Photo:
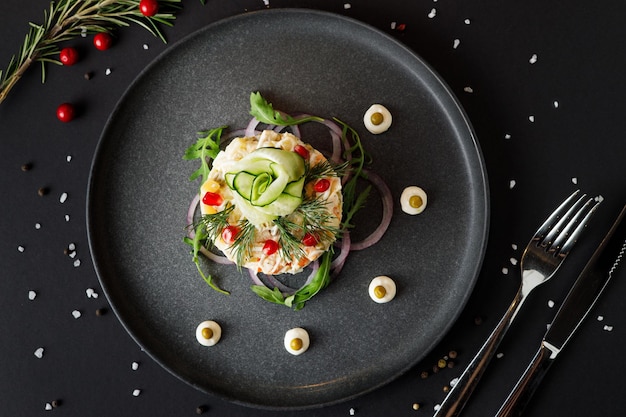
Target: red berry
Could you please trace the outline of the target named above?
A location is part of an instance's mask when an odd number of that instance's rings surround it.
[[[159,8],[158,1],[156,0],[141,0],[139,4],[139,8],[141,13],[145,16],[149,17],[153,16],[157,13]]]
[[[105,32],[101,32],[101,33],[96,34],[93,39],[94,46],[99,50],[103,51],[109,49],[111,46],[113,42],[113,38],[112,37],[109,33]]]
[[[306,246],[314,246],[318,243],[317,239],[314,235],[310,233],[306,233],[302,240],[302,243]]]
[[[323,178],[319,180],[314,184],[314,190],[319,193],[322,193],[328,190],[330,186],[330,182],[327,178]]]
[[[62,64],[68,66],[70,66],[74,64],[78,61],[78,53],[76,49],[72,47],[66,47],[61,50],[59,54],[59,59]]]
[[[223,203],[223,199],[221,195],[217,193],[210,192],[206,192],[202,199],[203,204],[213,206],[218,206],[222,204]]]
[[[267,256],[269,256],[277,252],[278,248],[279,247],[277,242],[273,240],[269,240],[265,241],[262,251]]]
[[[304,146],[300,145],[296,145],[294,148],[294,151],[304,158],[306,160],[308,160],[309,156],[309,152]]]
[[[238,227],[233,225],[229,225],[223,229],[221,236],[225,243],[230,244],[234,243],[236,237],[239,232],[239,228]]]
[[[57,107],[56,114],[58,119],[63,122],[69,122],[74,119],[75,115],[75,111],[74,106],[70,103],[62,103]]]

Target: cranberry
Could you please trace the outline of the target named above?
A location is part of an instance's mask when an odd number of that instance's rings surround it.
[[[76,49],[72,47],[66,47],[61,50],[59,54],[59,59],[62,64],[68,66],[70,66],[74,64],[78,61],[78,53]]]
[[[57,107],[56,114],[58,119],[63,122],[69,122],[73,120],[75,116],[75,111],[74,106],[70,103],[62,103]]]
[[[265,241],[262,251],[267,256],[269,256],[277,252],[278,248],[279,247],[277,242],[273,240],[270,239]]]
[[[145,16],[150,17],[156,15],[158,11],[159,7],[158,1],[156,0],[141,0],[139,4],[139,8],[141,13]]]
[[[304,158],[306,160],[308,160],[309,156],[309,152],[304,146],[300,145],[296,145],[294,148],[294,151]]]
[[[221,235],[223,240],[228,244],[233,244],[236,239],[237,234],[239,233],[239,229],[238,227],[233,225],[226,226],[223,230]]]
[[[217,193],[210,192],[206,192],[202,199],[203,204],[213,206],[218,206],[222,204],[223,203],[223,199],[221,195]]]
[[[103,51],[108,49],[112,46],[113,40],[112,36],[108,33],[106,32],[103,32],[96,34],[93,39],[94,46],[99,50]]]
[[[306,246],[315,246],[318,242],[316,236],[311,233],[306,233],[302,240],[302,243]]]
[[[328,190],[330,186],[330,181],[327,179],[323,178],[319,180],[314,184],[314,190],[319,193],[322,193]]]

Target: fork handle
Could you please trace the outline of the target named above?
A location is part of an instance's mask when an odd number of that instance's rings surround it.
[[[497,413],[496,417],[506,417],[521,416],[525,408],[554,360],[553,352],[542,343],[540,348],[535,355],[533,359]]]
[[[434,417],[453,417],[458,416],[469,399],[495,353],[521,306],[525,298],[520,288],[513,301],[495,328],[459,378],[454,386],[449,392],[434,415]]]

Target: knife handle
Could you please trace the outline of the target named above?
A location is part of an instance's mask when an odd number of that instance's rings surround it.
[[[516,417],[521,416],[523,411],[533,395],[555,358],[558,351],[553,352],[543,341],[540,348],[537,352],[529,365],[497,413],[495,417]]]

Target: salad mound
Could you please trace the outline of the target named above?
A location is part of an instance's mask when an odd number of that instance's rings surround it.
[[[202,202],[200,208],[202,215],[210,217],[229,209],[226,226],[212,237],[212,243],[229,259],[238,265],[259,273],[271,275],[286,273],[295,274],[325,253],[334,242],[340,227],[343,200],[341,181],[334,170],[330,169],[322,176],[312,174],[316,167],[328,165],[328,160],[319,152],[289,132],[281,133],[265,129],[260,134],[250,137],[237,137],[222,151],[217,155],[206,180],[201,187]],[[294,248],[288,250],[290,243]]]

